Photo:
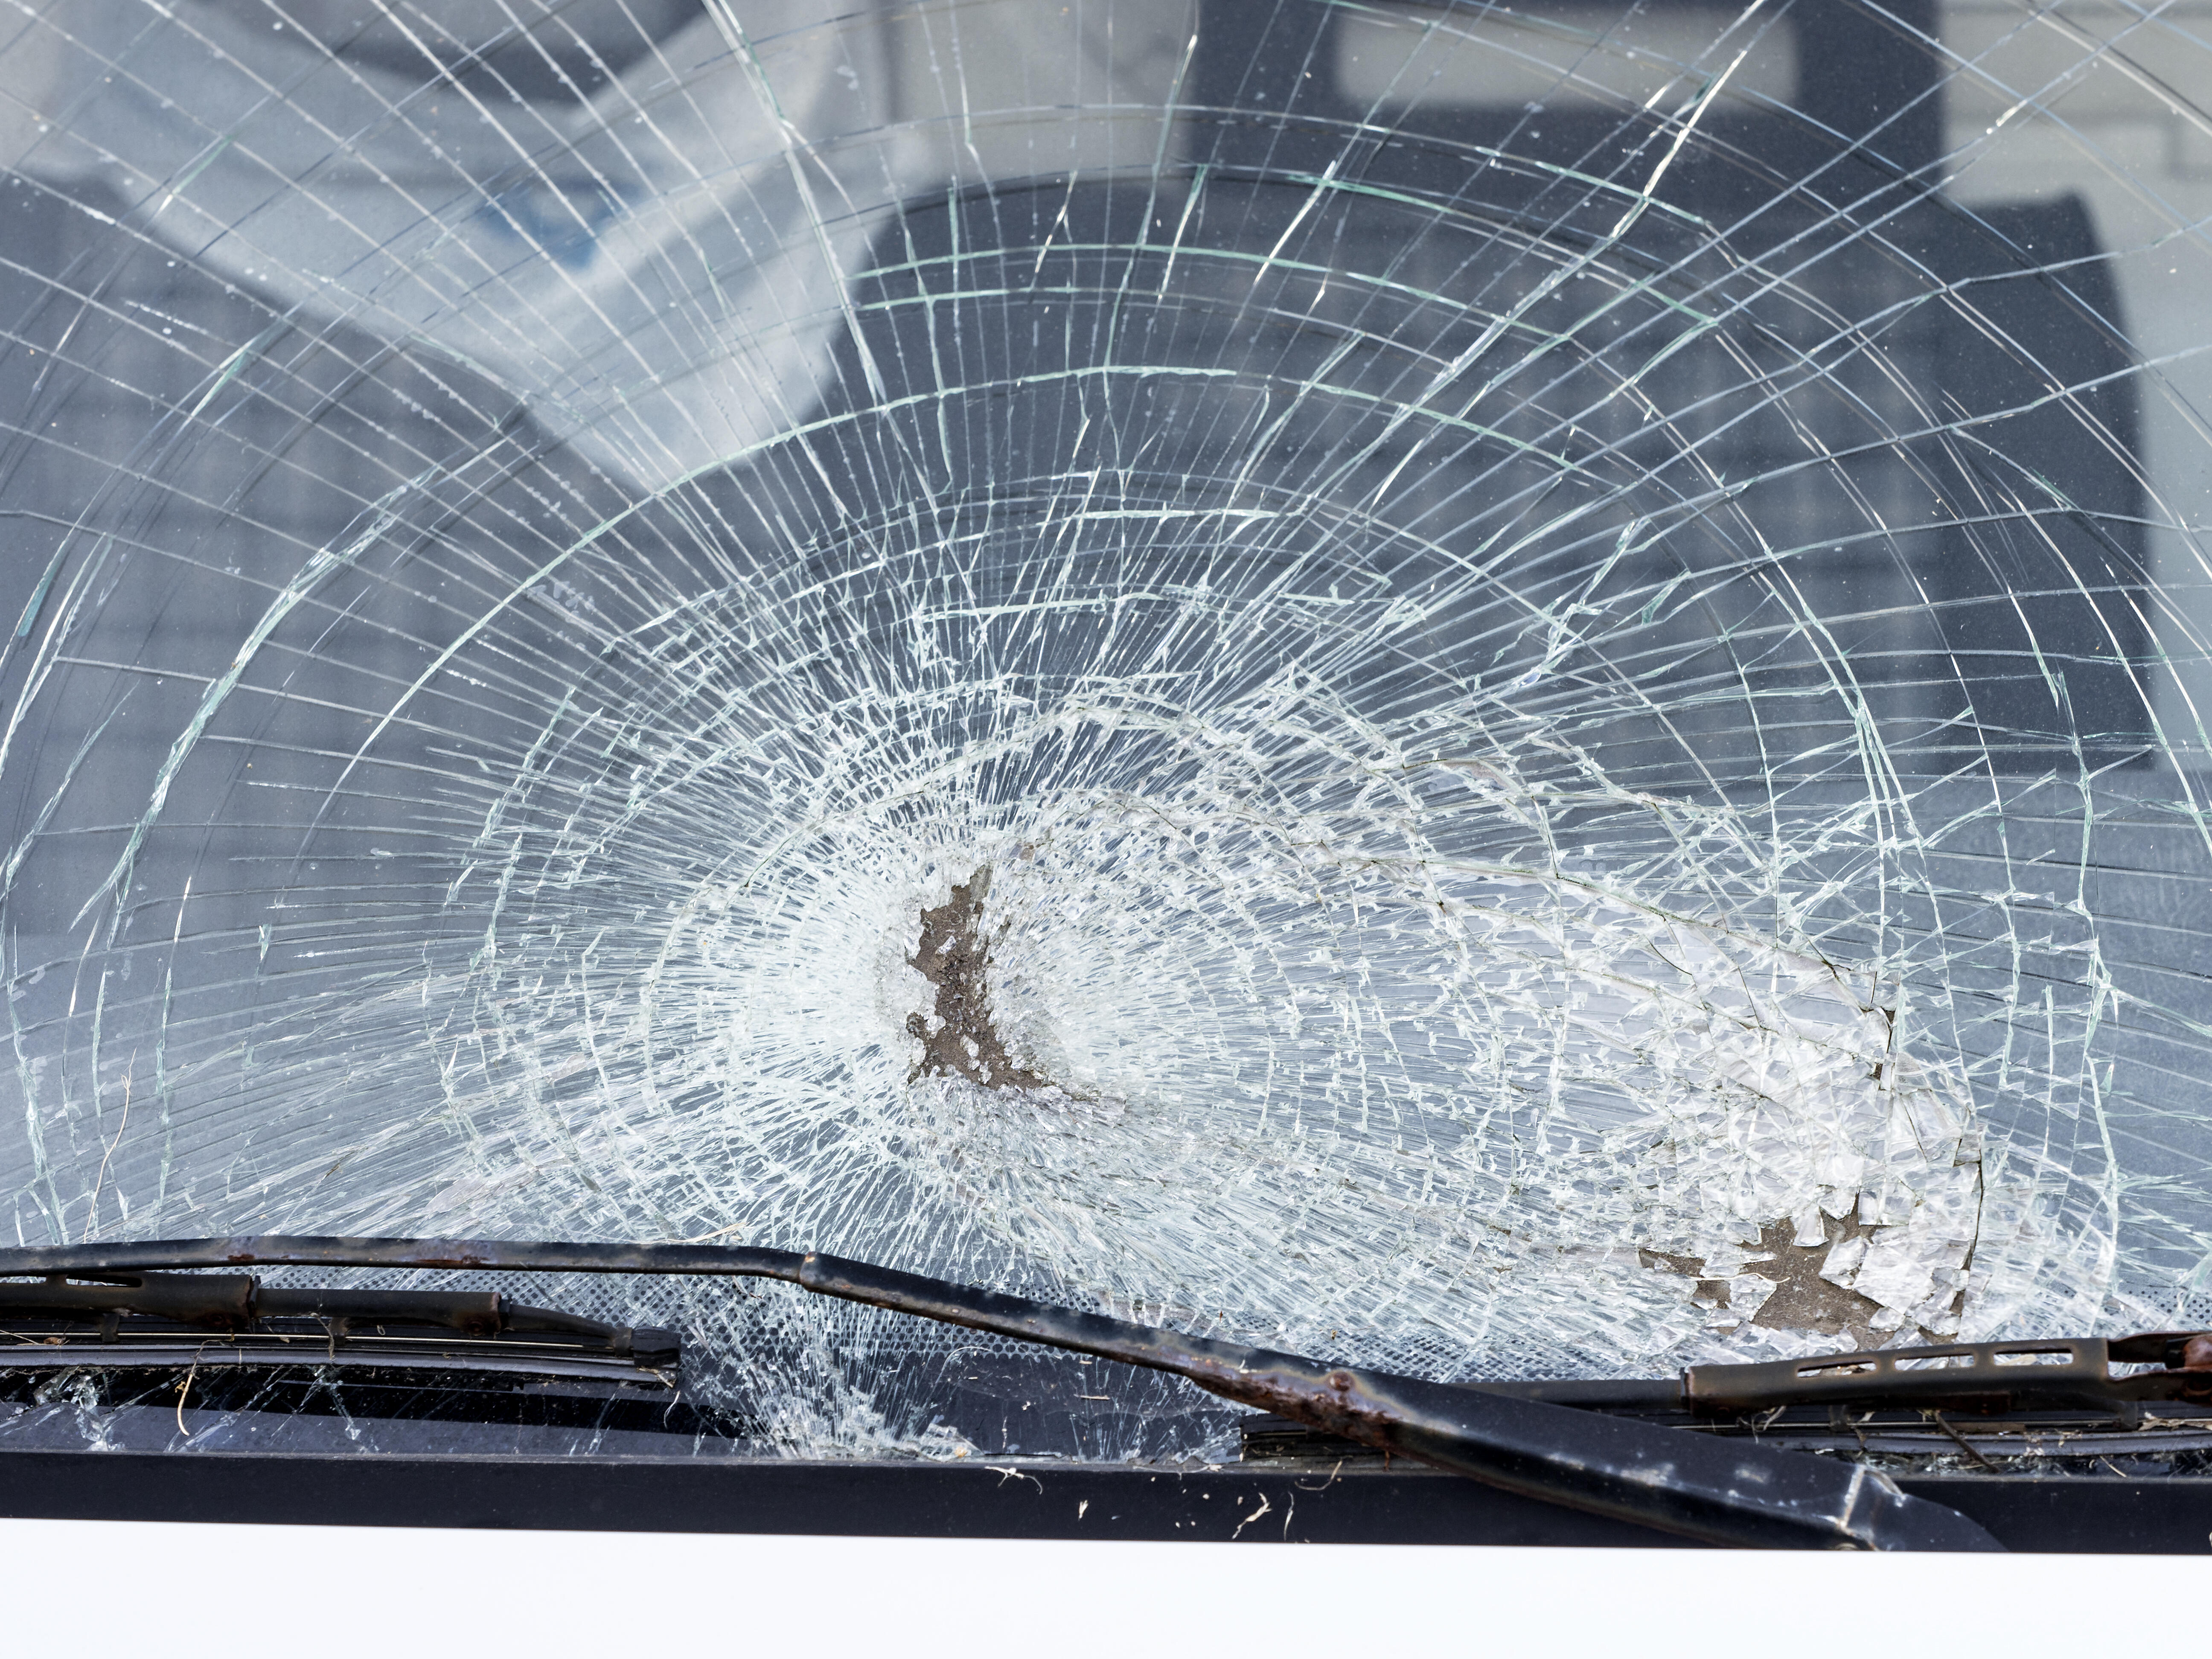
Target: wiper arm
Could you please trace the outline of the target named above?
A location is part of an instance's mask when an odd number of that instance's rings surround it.
[[[125,1316],[231,1333],[251,1331],[274,1319],[311,1319],[320,1322],[334,1344],[346,1338],[354,1324],[441,1328],[481,1339],[512,1334],[555,1334],[605,1353],[651,1364],[673,1363],[678,1347],[671,1334],[612,1325],[551,1310],[518,1304],[499,1293],[270,1287],[247,1275],[168,1273],[120,1267],[106,1262],[49,1273],[41,1281],[26,1284],[0,1277],[0,1319],[24,1316],[97,1318],[102,1340],[115,1340]]]
[[[256,1266],[355,1267],[772,1278],[821,1294],[1181,1376],[1219,1396],[1530,1497],[1717,1544],[1759,1547],[1996,1550],[2002,1547],[1956,1510],[1905,1494],[1884,1474],[1865,1467],[1738,1441],[1726,1441],[1487,1390],[1437,1383],[1214,1340],[824,1255],[730,1246],[568,1244],[475,1241],[252,1237],[0,1251],[0,1275],[116,1274]]]

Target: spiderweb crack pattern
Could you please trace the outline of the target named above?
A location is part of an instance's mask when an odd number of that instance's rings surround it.
[[[830,19],[772,0],[437,8],[88,0],[3,26],[6,262],[0,496],[26,538],[0,694],[0,973],[9,987],[5,1190],[25,1241],[270,1231],[702,1238],[817,1249],[1438,1376],[1638,1370],[1935,1336],[2069,1333],[2140,1321],[2208,1279],[2200,933],[2211,881],[2188,666],[2203,657],[2171,455],[2188,354],[2148,362],[2120,301],[2132,257],[2197,258],[2193,224],[2115,246],[2103,198],[1978,199],[1970,169],[2005,142],[1946,120],[2005,86],[2021,132],[2055,143],[2071,99],[2192,26],[1802,0],[1778,8],[933,3]],[[933,1398],[1019,1391],[973,1340],[754,1289],[544,1287],[685,1333],[718,1398],[782,1451],[960,1453]],[[1058,1399],[1088,1455],[1194,1455],[1222,1426],[1165,1382],[1084,1393]]]

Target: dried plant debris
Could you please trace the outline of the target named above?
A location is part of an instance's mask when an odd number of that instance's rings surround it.
[[[1539,42],[1495,7],[1218,3],[936,0],[915,8],[504,4],[348,35],[328,8],[83,0],[0,21],[0,496],[18,540],[0,566],[0,1196],[24,1242],[268,1230],[728,1240],[828,1250],[1437,1376],[1618,1373],[1935,1334],[1986,1338],[2153,1322],[2212,1283],[2207,602],[2202,182],[2118,191],[2094,111],[2212,107],[2206,49],[2175,15],[1948,3],[1924,54],[1850,7],[1573,10]],[[688,1305],[686,1352],[773,1355],[722,1378],[787,1450],[942,1447],[910,1328],[759,1290]],[[1163,1397],[1085,1431],[1099,1455],[1194,1450]]]

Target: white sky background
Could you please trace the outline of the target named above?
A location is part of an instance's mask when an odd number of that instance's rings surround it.
[[[1770,1654],[1814,1606],[1885,1626],[1887,1641],[1961,1656],[2075,1654],[2107,1639],[2117,1609],[2153,1628],[2185,1628],[2212,1589],[2212,1562],[2171,1558],[1867,1556],[1340,1546],[1300,1547],[294,1528],[0,1521],[0,1588],[10,1595],[9,1638],[27,1651],[106,1656],[159,1650],[186,1659],[236,1652],[240,1616],[198,1605],[210,1582],[307,1585],[343,1578],[368,1601],[404,1596],[407,1651],[427,1655],[623,1648],[641,1636],[698,1653],[1101,1656],[1127,1652],[1132,1623],[1163,1639],[1244,1650],[1273,1643],[1320,1652],[1551,1653],[1565,1644],[1658,1659],[1722,1659]],[[388,1655],[398,1637],[376,1606],[318,1624],[316,1650],[336,1659]],[[116,1602],[116,1562],[131,1562],[132,1595]]]

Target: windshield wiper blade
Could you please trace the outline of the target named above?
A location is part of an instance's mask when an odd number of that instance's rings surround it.
[[[143,1273],[201,1268],[291,1266],[629,1273],[777,1279],[810,1291],[1181,1376],[1219,1396],[1522,1494],[1712,1543],[1747,1547],[1988,1551],[2002,1547],[1977,1524],[1948,1507],[1905,1494],[1883,1474],[1862,1465],[1704,1436],[1480,1389],[1444,1384],[1223,1342],[825,1255],[732,1246],[264,1237],[0,1250],[0,1276]]]
[[[0,1322],[27,1316],[53,1320],[97,1320],[100,1340],[112,1342],[122,1334],[125,1318],[234,1334],[262,1328],[271,1320],[312,1320],[324,1328],[334,1352],[356,1325],[446,1329],[477,1340],[517,1335],[555,1337],[576,1346],[647,1364],[673,1364],[678,1359],[678,1344],[672,1333],[610,1324],[552,1310],[520,1304],[495,1291],[465,1292],[270,1286],[244,1274],[164,1272],[100,1264],[54,1271],[30,1284],[0,1275]]]
[[[2064,1338],[1929,1346],[1814,1357],[1798,1360],[1692,1367],[1683,1376],[1680,1401],[1686,1408],[1712,1412],[1749,1412],[1795,1405],[1850,1404],[1996,1411],[2072,1407],[2121,1408],[2157,1400],[2212,1403],[2212,1332],[2166,1331],[2112,1339]],[[2113,1364],[2158,1365],[2161,1370],[2116,1377]]]
[[[2155,1331],[2115,1338],[2061,1338],[1920,1346],[1814,1356],[1792,1360],[1694,1366],[1674,1378],[1486,1382],[1473,1386],[1518,1397],[1602,1409],[1691,1412],[1710,1415],[1741,1415],[1802,1406],[1858,1406],[1991,1413],[2076,1408],[2125,1414],[2130,1408],[2161,1401],[2212,1406],[2212,1331]],[[2156,1365],[2156,1370],[2115,1376],[2115,1365]]]

